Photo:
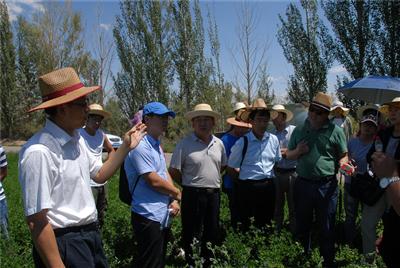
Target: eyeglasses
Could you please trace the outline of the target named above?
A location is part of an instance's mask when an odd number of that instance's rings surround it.
[[[309,112],[312,112],[319,116],[326,114],[330,113],[329,112],[321,109],[319,109],[313,106],[310,106],[309,108]]]

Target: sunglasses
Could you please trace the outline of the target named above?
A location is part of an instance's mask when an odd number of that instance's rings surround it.
[[[309,112],[312,112],[319,116],[326,114],[330,113],[329,112],[315,107],[314,106],[310,106],[309,108]]]

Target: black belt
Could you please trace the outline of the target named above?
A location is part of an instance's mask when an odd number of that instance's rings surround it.
[[[325,183],[331,181],[336,180],[336,175],[330,175],[332,176],[316,177],[308,178],[302,177],[298,177],[299,179],[312,183]]]
[[[275,171],[276,171],[280,173],[284,173],[295,172],[296,170],[296,168],[291,168],[287,169],[285,168],[275,167]]]
[[[271,178],[264,178],[266,179],[261,179],[257,180],[253,179],[240,179],[236,180],[240,183],[247,184],[266,184],[273,183],[273,179]]]
[[[56,237],[64,235],[68,233],[75,232],[80,232],[97,231],[98,229],[98,225],[97,221],[86,225],[76,226],[74,226],[62,228],[53,229],[54,232]]]
[[[220,188],[214,188],[200,187],[184,186],[183,185],[183,190],[188,192],[188,191],[200,193],[218,193],[220,192]]]

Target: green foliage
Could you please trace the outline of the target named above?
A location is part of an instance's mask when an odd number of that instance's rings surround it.
[[[126,116],[131,116],[137,111],[139,107],[151,101],[158,101],[168,105],[170,96],[169,91],[169,87],[172,82],[171,35],[171,17],[166,1],[142,1],[122,1],[120,5],[121,9],[121,15],[117,17],[117,23],[113,30],[117,51],[122,67],[122,71],[118,73],[114,80],[115,92],[119,99],[123,111]]]
[[[289,4],[286,13],[286,20],[281,14],[279,17],[281,24],[277,34],[278,40],[284,52],[286,58],[293,66],[295,74],[290,76],[288,95],[290,102],[297,103],[303,101],[311,101],[316,92],[320,91],[325,92],[327,85],[326,74],[334,59],[328,47],[324,46],[331,37],[327,34],[328,31],[319,18],[317,12],[317,0],[310,1],[302,0],[301,5],[304,10],[305,16],[303,25],[303,18],[299,10],[294,3]]]
[[[18,114],[14,111],[19,107],[18,103],[20,100],[19,92],[16,86],[16,77],[15,72],[16,68],[15,63],[15,51],[13,43],[13,36],[10,23],[9,22],[9,16],[6,2],[2,0],[0,2],[0,76],[0,132],[4,138],[11,137],[15,134],[16,123],[18,119]]]

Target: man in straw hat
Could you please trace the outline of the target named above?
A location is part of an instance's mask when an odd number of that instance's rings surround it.
[[[331,116],[332,114],[331,122],[335,124],[342,128],[345,134],[346,139],[347,143],[353,135],[353,133],[352,124],[350,119],[348,116],[350,109],[345,107],[344,106],[342,102],[337,100],[337,101],[333,102],[333,106],[331,110]]]
[[[242,121],[252,124],[252,131],[248,133],[238,140],[232,148],[228,163],[227,173],[236,180],[236,184],[234,185],[235,199],[238,209],[238,220],[241,224],[242,230],[246,231],[250,225],[250,220],[253,216],[257,227],[261,228],[270,223],[273,217],[275,205],[275,188],[273,180],[275,176],[273,169],[275,163],[281,159],[281,155],[279,147],[279,142],[276,136],[266,132],[270,117],[275,118],[277,113],[268,109],[263,99],[257,99],[252,106],[246,109],[241,115]]]
[[[136,149],[131,151],[125,159],[124,166],[131,191],[132,198],[131,207],[131,221],[135,238],[138,244],[138,256],[135,263],[135,267],[164,267],[167,240],[169,229],[170,219],[179,214],[180,208],[178,201],[181,197],[181,191],[174,184],[167,170],[166,162],[163,150],[160,144],[160,139],[168,127],[169,118],[175,118],[175,113],[160,102],[149,102],[143,108],[143,121],[147,127],[147,134],[140,142]]]
[[[237,140],[248,132],[251,128],[251,124],[244,122],[240,119],[239,114],[235,117],[230,117],[225,121],[231,126],[229,131],[224,134],[221,138],[224,145],[227,156],[228,158],[230,155],[232,146],[234,145]],[[233,185],[234,181],[232,179],[228,174],[224,174],[223,179],[223,189],[226,193],[228,197],[229,203],[229,208],[231,216],[231,222],[232,226],[236,226],[237,220],[237,210],[234,204],[233,191]]]
[[[210,264],[210,260],[212,253],[207,247],[207,241],[216,244],[220,236],[219,229],[220,190],[221,180],[221,172],[225,167],[227,159],[224,146],[221,140],[212,135],[212,131],[219,116],[217,112],[213,111],[210,105],[206,104],[199,104],[195,106],[193,111],[188,112],[185,116],[192,124],[193,132],[179,141],[173,153],[170,165],[170,172],[174,180],[181,183],[183,189],[182,194],[182,237],[186,260],[190,265],[194,265],[192,254],[192,244],[195,238],[201,243],[201,256],[205,258],[206,266]]]
[[[19,154],[19,178],[22,188],[26,219],[34,243],[33,256],[36,267],[108,267],[107,261],[102,246],[97,224],[97,215],[95,203],[90,189],[90,177],[99,183],[103,183],[112,176],[119,167],[127,153],[136,146],[145,133],[145,124],[137,125],[125,134],[123,143],[117,152],[102,165],[95,156],[91,154],[77,130],[84,125],[89,111],[86,96],[100,87],[86,87],[81,83],[77,74],[73,68],[62,68],[39,77],[39,84],[43,102],[29,111],[34,111],[44,109],[47,116],[45,126],[26,142]]]
[[[85,126],[78,131],[84,140],[87,147],[92,154],[97,158],[99,162],[103,163],[102,154],[104,148],[107,152],[110,158],[114,152],[114,150],[110,142],[107,137],[100,128],[103,120],[104,119],[109,117],[111,114],[104,110],[102,106],[98,104],[89,104],[89,110],[87,120]],[[97,183],[91,178],[90,183],[97,210],[99,227],[103,227],[105,212],[107,208],[107,200],[106,183]]]
[[[320,252],[324,259],[323,267],[330,267],[334,265],[335,251],[334,245],[335,239],[334,228],[338,194],[338,183],[336,177],[339,166],[348,163],[346,138],[343,131],[337,126],[328,120],[332,105],[332,98],[327,94],[318,92],[309,105],[308,117],[303,125],[296,127],[291,136],[286,154],[288,159],[297,160],[297,164],[296,171],[298,175],[294,188],[294,197],[296,224],[296,233],[302,244],[306,253],[309,254],[311,249],[310,245],[311,239],[310,235],[314,213],[319,226],[320,234],[319,240]]]
[[[272,121],[276,129],[272,133],[276,135],[279,141],[282,156],[282,160],[275,165],[275,173],[276,177],[275,181],[276,191],[276,198],[274,220],[276,224],[277,230],[281,229],[283,224],[285,199],[287,200],[289,211],[289,217],[290,229],[294,234],[295,228],[294,203],[293,202],[293,188],[296,176],[296,160],[292,160],[286,159],[287,146],[295,126],[286,124],[293,118],[293,113],[282,105],[278,104],[272,107],[272,110],[278,113],[277,117]]]

